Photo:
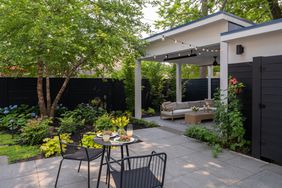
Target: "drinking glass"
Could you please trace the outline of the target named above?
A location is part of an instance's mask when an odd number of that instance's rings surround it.
[[[133,125],[131,124],[130,123],[127,127],[127,132],[126,130],[127,136],[132,137],[133,135]]]
[[[103,134],[103,141],[105,142],[109,142],[110,138],[110,135],[108,134]]]

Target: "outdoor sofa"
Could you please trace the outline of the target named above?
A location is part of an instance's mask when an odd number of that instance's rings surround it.
[[[209,109],[213,110],[217,110],[216,109],[214,106],[214,100],[212,99],[206,99],[204,100],[195,101],[179,102],[170,102],[170,101],[162,103],[160,110],[161,111],[160,116],[161,119],[169,118],[173,120],[176,118],[181,118],[185,117],[185,113],[190,112],[192,111],[192,107],[198,107],[200,111],[204,109],[204,105],[209,106]]]

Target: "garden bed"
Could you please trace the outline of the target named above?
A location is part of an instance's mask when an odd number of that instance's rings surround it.
[[[14,131],[7,130],[5,131],[0,132],[0,156],[8,156],[9,162],[10,163],[14,163],[18,162],[27,161],[44,158],[44,155],[40,149],[40,145],[31,145],[22,143],[21,137],[18,133],[13,135],[10,133],[14,133]],[[90,124],[86,125],[81,129],[77,129],[75,132],[71,133],[71,139],[72,139],[74,143],[80,143],[83,134],[94,131],[93,126],[93,125]],[[132,124],[134,130],[156,127],[157,125],[153,123],[138,119],[132,118],[130,118],[130,124]],[[57,119],[49,128],[50,129],[55,130],[52,137],[57,134],[56,131],[60,127],[60,123]],[[57,156],[60,154],[56,153],[58,154],[51,155],[53,156]]]

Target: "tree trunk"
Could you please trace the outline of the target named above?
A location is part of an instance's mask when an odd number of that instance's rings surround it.
[[[227,3],[227,0],[224,0],[223,5],[222,3],[221,11],[224,11]]]
[[[50,80],[48,67],[47,65],[45,69],[46,77],[46,95],[47,111],[47,115],[50,116],[51,106],[52,102],[51,100],[50,85]]]
[[[70,77],[69,75],[67,78],[66,77],[62,86],[57,94],[55,99],[54,100],[50,110],[50,117],[54,117],[56,108],[58,104],[58,103],[62,96],[66,88],[68,83],[69,83]]]
[[[269,7],[271,12],[272,16],[273,19],[277,19],[282,18],[282,12],[278,2],[278,0],[268,0]]]
[[[208,0],[203,0],[201,1],[202,3],[201,8],[202,16],[207,16],[208,14]],[[206,74],[207,70],[206,66],[202,66],[201,68],[200,66],[200,78],[206,78]]]
[[[83,59],[85,58],[81,58],[77,64],[69,71],[64,81],[64,82],[56,96],[51,106],[50,113],[50,117],[54,117],[57,105],[59,102],[68,84],[70,79],[73,74],[78,68],[79,66],[83,64],[85,60]]]
[[[38,61],[37,68],[38,68],[37,73],[38,71],[37,85],[37,89],[38,103],[40,111],[41,118],[43,115],[43,117],[47,116],[47,112],[44,99],[43,86],[43,70],[44,68],[43,63],[42,61]]]

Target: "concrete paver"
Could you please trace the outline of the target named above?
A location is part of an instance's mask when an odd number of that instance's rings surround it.
[[[236,188],[247,188],[251,187],[258,188],[278,188],[282,187],[282,167],[274,164],[270,164],[250,157],[226,150],[216,158],[212,158],[210,147],[205,144],[195,140],[157,128],[138,130],[134,132],[143,142],[132,145],[129,148],[132,155],[150,154],[153,150],[160,152],[166,152],[168,156],[165,184],[165,188]],[[53,187],[54,185],[61,157],[54,157],[47,159],[43,159],[32,161],[0,166],[0,188],[5,188],[38,187],[42,188]],[[82,164],[80,173],[77,173],[78,161],[64,161],[59,181],[59,187],[66,187],[70,188],[75,187],[87,187],[87,163]],[[99,160],[91,162],[91,188],[96,186],[99,164]],[[105,184],[105,169],[104,167],[101,186],[103,188],[107,187]],[[117,157],[120,155],[120,151],[117,149],[111,153]],[[111,188],[115,187],[112,182]]]

